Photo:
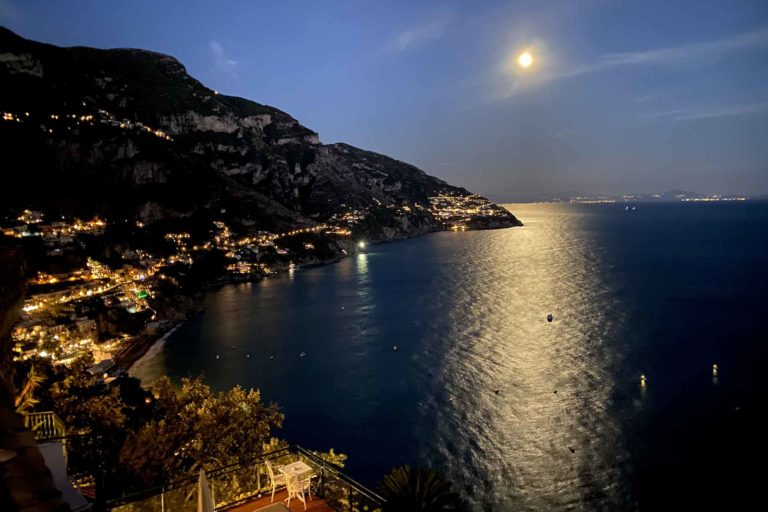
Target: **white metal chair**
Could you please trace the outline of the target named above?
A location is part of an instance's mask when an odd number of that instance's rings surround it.
[[[284,474],[280,473],[276,475],[269,460],[265,458],[265,465],[271,482],[272,490],[271,498],[271,502],[273,502],[276,489],[279,486],[287,485],[286,478]]]
[[[311,479],[316,476],[313,474],[307,474],[300,478],[300,481],[302,486],[308,495],[310,502],[312,498],[311,485]]]
[[[302,502],[306,511],[306,497],[312,498],[310,486],[310,478],[308,475],[306,478],[292,477],[286,479],[286,487],[288,491],[287,506],[290,506],[290,500],[293,498],[297,498]]]

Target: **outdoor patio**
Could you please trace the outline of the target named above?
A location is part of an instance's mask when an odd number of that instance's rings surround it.
[[[270,494],[227,509],[221,509],[227,512],[253,512],[257,511],[270,512],[284,512],[287,510],[298,512],[304,511],[304,505],[299,499],[292,499],[289,507],[285,507],[285,500],[287,497],[287,492],[283,490],[276,493],[274,498],[274,502],[270,502],[271,496]],[[306,502],[306,512],[336,512],[333,508],[329,507],[320,497],[312,496],[314,497]]]
[[[381,509],[384,500],[374,492],[347,476],[336,467],[312,452],[297,446],[291,446],[260,456],[245,464],[239,464],[207,470],[206,477],[211,487],[216,512],[254,512],[261,509],[266,512],[305,511],[304,504],[300,499],[292,498],[289,508],[284,505],[288,494],[284,481],[277,484],[274,502],[270,503],[272,488],[272,473],[277,474],[291,467],[311,476],[312,499],[306,499],[306,511],[319,512],[374,512]],[[193,509],[198,491],[198,478],[188,477],[157,488],[153,488],[108,502],[106,507],[112,512],[164,512]]]

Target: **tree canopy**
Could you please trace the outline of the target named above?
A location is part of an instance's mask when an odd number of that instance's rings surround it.
[[[245,461],[261,454],[272,441],[272,431],[282,425],[283,415],[275,404],[263,404],[258,390],[244,390],[238,386],[226,391],[215,392],[199,378],[184,379],[176,386],[167,378],[162,378],[149,389],[142,388],[138,379],[122,376],[107,385],[86,370],[92,361],[83,358],[69,367],[51,364],[47,359],[21,363],[16,377],[21,381],[31,372],[41,381],[35,389],[35,410],[56,412],[67,427],[67,434],[71,437],[70,468],[94,476],[98,485],[111,497],[191,475],[201,466],[208,469]]]

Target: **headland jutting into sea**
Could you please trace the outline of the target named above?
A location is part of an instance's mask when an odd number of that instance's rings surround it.
[[[28,259],[29,285],[22,316],[14,330],[17,358],[41,356],[66,364],[87,353],[93,356],[96,371],[130,366],[154,340],[200,309],[200,297],[210,287],[231,282],[259,279],[297,267],[333,262],[364,249],[364,245],[410,237],[441,230],[488,229],[521,225],[513,214],[482,197],[439,180],[406,163],[341,143],[322,145],[317,134],[280,110],[209,89],[187,74],[183,65],[172,57],[148,51],[57,47],[28,40],[0,27],[0,75],[5,91],[0,101],[0,149],[3,153],[6,184],[0,190],[3,242],[23,245]]]

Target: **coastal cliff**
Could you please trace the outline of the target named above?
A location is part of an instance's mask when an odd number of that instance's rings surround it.
[[[318,134],[279,109],[219,93],[196,81],[176,58],[149,51],[130,49],[101,50],[81,47],[63,48],[30,41],[0,27],[0,77],[4,90],[0,104],[4,116],[0,126],[0,149],[4,154],[2,200],[7,209],[35,208],[65,215],[98,215],[147,225],[169,219],[216,218],[239,230],[278,230],[313,225],[350,212],[376,212],[377,222],[360,222],[360,231],[369,224],[371,240],[386,240],[449,228],[451,224],[430,209],[430,198],[438,196],[471,197],[470,191],[450,185],[406,163],[341,143],[321,144]],[[471,213],[462,224],[469,228],[520,226],[520,222],[510,213],[484,199],[473,196],[493,218],[491,223]],[[399,208],[417,205],[424,209]]]
[[[342,143],[322,144],[318,134],[279,109],[211,90],[189,75],[183,65],[172,56],[136,49],[63,48],[27,40],[0,26],[0,154],[4,155],[0,175],[0,240],[8,238],[22,247],[31,277],[22,316],[14,327],[14,342],[23,357],[43,356],[65,363],[89,353],[96,363],[129,366],[152,342],[177,323],[201,310],[203,293],[213,285],[253,280],[302,267],[334,262],[366,249],[368,243],[386,242],[443,230],[491,229],[522,225],[511,213],[480,196],[431,176],[411,164]]]

